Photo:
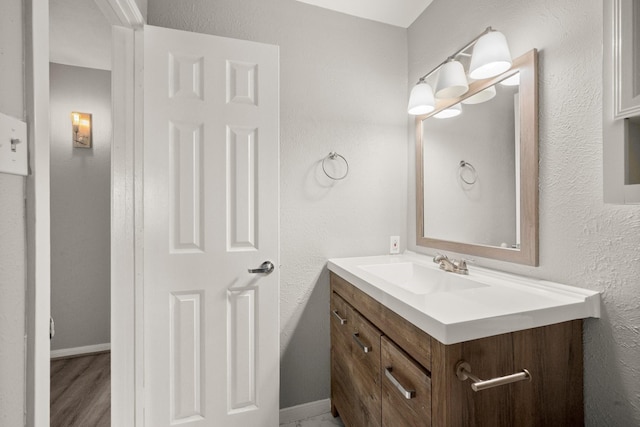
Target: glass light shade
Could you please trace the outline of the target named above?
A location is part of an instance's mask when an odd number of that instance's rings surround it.
[[[468,84],[464,68],[460,62],[456,61],[449,61],[442,65],[442,66],[438,72],[438,78],[435,93],[436,98],[443,99],[457,98],[468,91]]]
[[[518,86],[520,83],[520,73],[517,73],[512,76],[500,82],[501,85],[506,86]]]
[[[433,95],[433,91],[430,85],[425,82],[421,82],[414,86],[411,92],[408,107],[408,113],[412,115],[421,115],[429,113],[435,109],[435,100]]]
[[[488,78],[496,76],[509,69],[512,64],[511,56],[505,36],[500,32],[496,31],[492,31],[479,38],[474,47],[469,69],[469,76],[475,80]]]
[[[450,107],[441,111],[433,116],[434,117],[440,119],[450,118],[455,117],[461,114],[462,110],[462,107],[460,103],[456,103],[458,104],[453,105]]]
[[[479,104],[488,101],[496,96],[496,90],[495,86],[490,86],[485,89],[466,99],[462,101],[462,103],[471,105],[475,104]]]

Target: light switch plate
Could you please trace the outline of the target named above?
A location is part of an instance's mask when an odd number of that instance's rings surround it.
[[[0,113],[0,173],[5,173],[28,176],[28,167],[27,154],[28,150],[27,139],[27,128],[26,123],[10,116]]]

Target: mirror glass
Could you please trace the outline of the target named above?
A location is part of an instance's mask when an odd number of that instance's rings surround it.
[[[519,176],[519,132],[519,97],[518,72],[507,81],[515,81],[516,85],[495,84],[477,95],[489,98],[481,102],[474,102],[472,97],[455,104],[461,108],[459,115],[448,118],[439,118],[438,114],[422,121],[423,136],[424,196],[424,236],[442,240],[514,248],[519,247],[519,189],[516,184]]]
[[[472,83],[468,92],[460,98],[440,102],[434,112],[417,118],[417,174],[417,245],[532,265],[538,265],[538,218],[537,83],[536,72],[537,52],[534,50],[514,61],[511,69],[497,77]]]

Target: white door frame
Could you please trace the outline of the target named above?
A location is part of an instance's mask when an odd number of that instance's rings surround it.
[[[136,203],[140,181],[135,172],[141,170],[135,166],[142,160],[135,144],[141,130],[136,128],[137,119],[142,112],[136,106],[141,89],[135,87],[136,69],[134,49],[135,29],[144,25],[144,19],[134,0],[95,0],[113,27],[112,107],[114,127],[112,149],[111,281],[112,401],[112,425],[125,427],[142,425],[142,405],[135,404],[141,388],[142,365],[137,363],[141,355],[136,350],[136,332],[142,325],[136,318],[136,282],[136,264],[141,259],[135,252],[137,235],[141,230],[136,220],[142,204]],[[30,427],[48,427],[50,415],[50,353],[49,330],[50,306],[50,187],[49,164],[50,160],[49,131],[49,0],[28,0],[25,4],[24,22],[25,68],[25,99],[29,134],[30,174],[27,180],[27,290],[26,313],[27,336],[26,343],[26,425]]]
[[[30,173],[26,181],[26,213],[27,273],[25,314],[26,318],[26,393],[25,405],[27,426],[45,427],[49,425],[50,365],[49,321],[50,315],[50,253],[49,134],[49,10],[48,0],[31,0],[25,2],[24,14],[25,90],[25,100],[28,129],[29,163]]]
[[[135,308],[141,306],[143,301],[142,286],[142,159],[142,86],[136,84],[137,76],[141,76],[142,64],[136,54],[136,44],[141,34],[127,27],[114,27],[112,37],[112,102],[113,136],[111,156],[112,197],[111,202],[111,416],[111,426],[143,426],[143,355],[142,350],[143,312]]]

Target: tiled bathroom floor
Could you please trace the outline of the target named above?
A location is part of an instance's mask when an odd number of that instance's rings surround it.
[[[334,426],[344,427],[344,425],[339,418],[334,418],[331,413],[327,413],[318,416],[295,422],[286,424],[281,424],[280,427],[336,427]]]

